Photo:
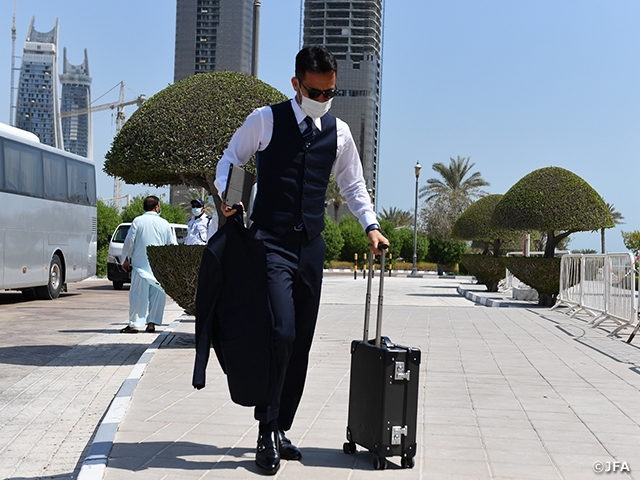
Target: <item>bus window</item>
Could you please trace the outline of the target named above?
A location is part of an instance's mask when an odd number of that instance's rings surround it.
[[[67,182],[66,161],[63,157],[59,157],[46,152],[43,154],[44,172],[44,190],[45,198],[66,201],[67,199]]]
[[[69,200],[74,203],[93,205],[96,203],[96,191],[94,166],[71,160],[67,160],[67,174],[69,189]]]
[[[41,197],[43,189],[43,171],[41,157],[39,153],[36,149],[13,142],[5,141],[4,146],[5,176],[5,189],[9,191],[13,191],[29,195]]]

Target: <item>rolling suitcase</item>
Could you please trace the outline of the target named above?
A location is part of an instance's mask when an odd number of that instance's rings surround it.
[[[365,308],[365,315],[363,341],[353,340],[351,346],[351,361],[347,439],[343,446],[344,453],[354,453],[358,444],[374,454],[374,469],[379,470],[386,468],[387,457],[400,456],[402,468],[412,468],[415,464],[418,388],[421,353],[419,349],[394,344],[386,337],[381,337],[385,252],[388,247],[384,246],[381,258],[381,267],[377,313],[376,338],[369,341],[369,324],[373,259],[373,255],[370,255]]]

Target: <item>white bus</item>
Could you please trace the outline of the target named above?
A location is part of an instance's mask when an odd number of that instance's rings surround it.
[[[0,123],[0,290],[20,290],[26,298],[55,299],[66,289],[66,284],[88,278],[96,274],[97,222],[95,166],[91,160],[41,144],[34,134]]]

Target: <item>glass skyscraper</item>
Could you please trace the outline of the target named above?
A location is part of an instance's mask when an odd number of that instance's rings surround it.
[[[39,32],[34,29],[34,23],[35,17],[32,17],[25,42],[19,79],[15,125],[19,128],[29,131],[37,135],[42,143],[58,148],[63,148],[63,142],[59,112],[57,81],[58,77],[57,56],[58,32],[58,19],[53,30],[46,32]]]
[[[88,58],[86,48],[84,52],[84,62],[79,65],[72,65],[67,59],[66,47],[63,51],[63,72],[60,76],[61,90],[61,112],[65,112],[89,108],[91,103],[90,87],[92,80],[89,74]],[[93,147],[91,113],[62,118],[62,132],[65,150],[92,159]]]
[[[251,74],[253,43],[254,0],[177,0],[175,57],[174,66],[174,82],[198,73],[227,70]]]
[[[304,0],[304,13],[303,42],[305,46],[318,45],[324,46],[336,56],[338,63],[337,87],[341,92],[333,102],[331,113],[347,122],[350,127],[362,161],[365,180],[375,199],[376,198],[380,104],[381,62],[383,5],[383,0],[358,0],[344,1]]]

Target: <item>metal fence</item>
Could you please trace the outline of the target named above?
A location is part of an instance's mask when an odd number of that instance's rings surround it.
[[[615,335],[625,328],[630,327],[638,320],[634,264],[634,259],[631,253],[613,253],[611,254],[574,254],[564,255],[561,260],[560,285],[558,300],[553,309],[563,306],[568,307],[566,313],[572,316],[582,312],[594,317],[589,323],[593,328],[608,320],[615,322],[616,328],[608,335]]]

